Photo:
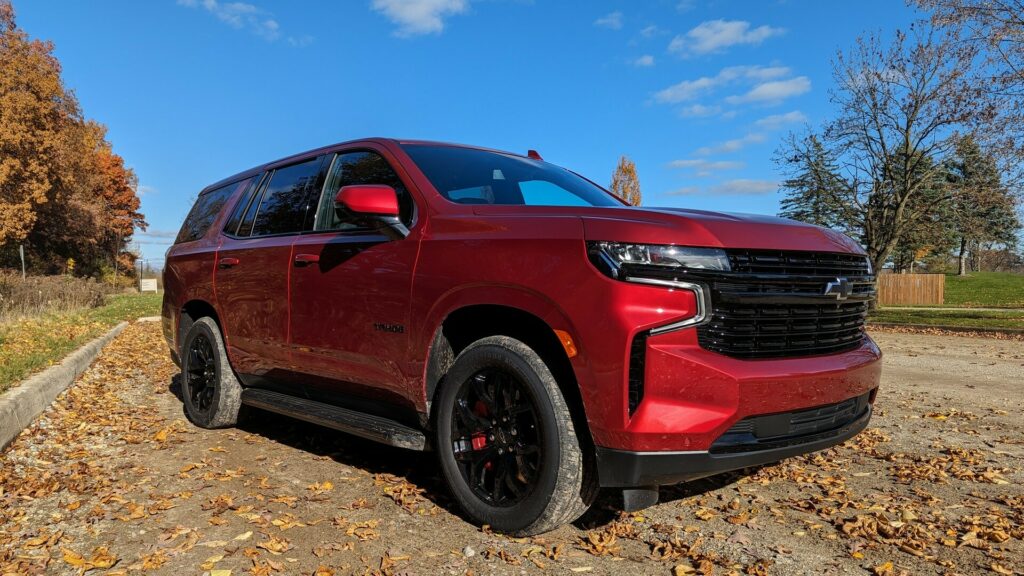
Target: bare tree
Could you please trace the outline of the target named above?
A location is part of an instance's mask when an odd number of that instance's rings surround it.
[[[953,147],[956,131],[970,122],[976,110],[968,76],[976,51],[969,45],[955,43],[933,29],[916,27],[908,33],[897,32],[890,43],[884,44],[876,34],[859,38],[853,50],[839,53],[834,62],[835,87],[831,98],[838,108],[838,116],[825,126],[821,139],[837,169],[835,184],[830,190],[829,207],[836,211],[848,230],[857,231],[874,267],[881,269],[901,239],[907,237],[915,224],[926,218],[941,198],[926,202],[915,201],[926,191],[932,191],[943,170],[940,161]],[[799,155],[802,151],[784,146],[779,156]]]

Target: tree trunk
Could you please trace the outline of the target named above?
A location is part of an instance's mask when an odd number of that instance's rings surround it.
[[[966,237],[962,237],[961,239],[959,255],[958,256],[958,276],[965,276],[967,273],[966,267],[967,263],[967,241]]]

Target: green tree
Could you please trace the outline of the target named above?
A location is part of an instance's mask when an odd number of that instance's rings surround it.
[[[1016,208],[1016,199],[1010,189],[1003,183],[1002,176],[994,156],[985,152],[973,137],[967,136],[958,140],[955,152],[947,163],[949,186],[951,190],[951,224],[959,241],[958,262],[958,275],[967,274],[968,248],[978,253],[983,243],[995,243],[1011,246],[1016,244],[1017,234],[1021,227]]]
[[[641,192],[635,163],[626,156],[621,156],[618,164],[613,174],[610,189],[615,194],[631,205],[638,206],[641,204]]]
[[[823,145],[819,136],[812,133],[800,138],[791,133],[784,154],[776,154],[775,162],[787,173],[787,177],[780,186],[784,196],[780,203],[780,216],[829,228],[844,228],[847,220],[844,216],[843,201],[849,185],[841,176],[833,153]]]

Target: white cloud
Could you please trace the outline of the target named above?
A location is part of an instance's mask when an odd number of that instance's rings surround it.
[[[734,45],[757,45],[769,38],[783,34],[786,30],[765,25],[753,28],[749,22],[738,20],[729,21],[720,19],[703,22],[683,35],[678,35],[670,42],[668,50],[673,53],[684,54],[704,54],[720,52]]]
[[[149,229],[143,231],[136,229],[135,235],[153,238],[176,238],[179,232],[171,230]]]
[[[711,105],[694,104],[685,107],[680,110],[680,115],[684,117],[704,117],[715,116],[723,112],[721,106]]]
[[[786,125],[796,123],[804,123],[809,120],[802,112],[795,110],[787,113],[770,115],[760,119],[755,122],[756,126],[769,130],[776,130],[781,128]]]
[[[666,195],[673,196],[678,196],[695,195],[700,194],[702,190],[698,187],[694,186],[687,186],[666,192]]]
[[[287,40],[290,45],[298,47],[303,47],[307,46],[313,42],[314,38],[309,35],[301,35],[303,36],[295,37],[289,36]]]
[[[667,166],[674,168],[692,169],[701,172],[707,172],[739,169],[745,166],[744,162],[718,160],[718,161],[703,159],[681,159],[672,161]]]
[[[775,192],[778,188],[778,182],[767,180],[745,179],[732,179],[711,188],[710,192],[717,194],[730,195],[760,195]]]
[[[156,188],[152,186],[139,184],[137,187],[136,192],[138,196],[149,195],[157,192]]]
[[[641,35],[646,38],[650,38],[658,35],[663,33],[664,31],[656,25],[652,24],[642,29],[640,32]]]
[[[621,29],[623,26],[623,13],[619,11],[614,11],[594,21],[595,26],[603,27],[615,30]]]
[[[788,98],[808,92],[811,88],[811,82],[805,75],[789,79],[764,82],[757,85],[745,94],[726,98],[726,102],[733,104],[752,103],[777,104]]]
[[[736,152],[750,144],[761,142],[765,140],[764,134],[755,132],[739,138],[729,140],[710,146],[698,148],[695,152],[696,155],[706,156],[709,155]]]
[[[244,29],[269,41],[277,40],[280,36],[280,26],[271,13],[255,5],[243,2],[220,2],[216,0],[178,0],[177,4],[191,8],[201,8],[212,14],[221,21],[236,29]]]
[[[641,67],[651,67],[655,65],[655,61],[653,55],[643,55],[633,61],[634,66]]]
[[[448,16],[463,13],[468,9],[469,0],[372,0],[371,8],[380,13],[399,26],[394,35],[402,37],[408,37],[427,34],[440,34],[444,29],[444,18]]]
[[[692,80],[685,80],[660,91],[654,94],[655,100],[662,103],[676,103],[692,99],[720,87],[742,81],[747,83],[785,77],[791,73],[789,68],[781,66],[733,66],[722,69],[716,76],[707,76]]]

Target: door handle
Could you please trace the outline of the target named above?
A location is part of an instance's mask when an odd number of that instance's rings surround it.
[[[320,258],[319,254],[311,254],[301,253],[295,255],[294,260],[295,266],[302,267],[307,266],[311,264],[315,264],[319,262]]]
[[[218,267],[221,269],[227,269],[236,266],[241,262],[238,258],[230,257],[225,257],[218,260]]]

